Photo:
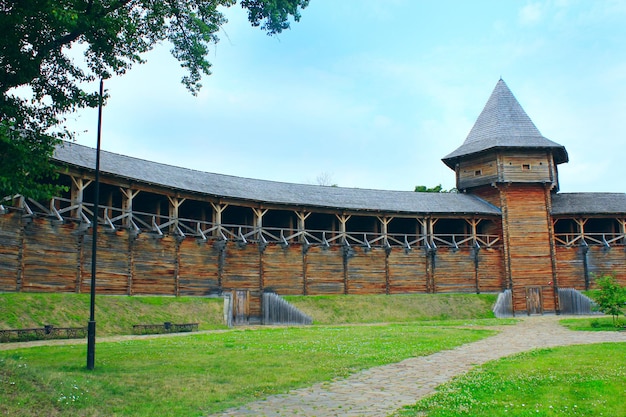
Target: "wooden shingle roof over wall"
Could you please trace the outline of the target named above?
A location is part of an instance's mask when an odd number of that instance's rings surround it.
[[[617,214],[626,215],[626,194],[620,193],[561,193],[553,196],[552,201],[552,215],[562,215],[566,216],[571,215],[613,215]]]
[[[327,208],[331,209],[413,214],[458,214],[501,215],[500,209],[475,196],[466,194],[446,193],[420,193],[409,191],[389,191],[287,183],[245,178],[204,172],[162,164],[109,152],[101,151],[101,172],[106,175],[172,189],[201,194],[214,197],[236,199],[252,202],[276,204],[290,206]],[[94,170],[96,149],[67,142],[58,147],[53,158],[60,163],[88,170]]]
[[[460,158],[497,149],[548,149],[553,152],[555,163],[560,164],[568,161],[568,156],[564,147],[542,136],[532,121],[521,106],[504,81],[500,79],[493,91],[485,106],[463,144],[454,151],[442,159],[447,166],[453,169]]]

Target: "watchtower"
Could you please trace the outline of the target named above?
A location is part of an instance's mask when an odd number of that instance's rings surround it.
[[[551,197],[558,189],[558,172],[557,165],[568,161],[568,155],[564,147],[542,136],[503,80],[500,79],[465,141],[458,149],[443,158],[443,162],[456,172],[456,182],[458,190],[476,195],[488,201],[502,210],[502,226],[504,246],[504,265],[507,287],[512,289],[514,311],[540,315],[545,311],[558,311],[555,250],[551,217]]]

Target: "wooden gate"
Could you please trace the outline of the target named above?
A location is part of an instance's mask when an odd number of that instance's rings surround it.
[[[232,292],[234,296],[233,307],[233,317],[235,325],[241,325],[249,323],[249,290],[236,290]]]
[[[539,315],[543,314],[542,299],[542,291],[541,287],[534,286],[532,287],[526,287],[526,291],[527,311],[528,315]]]

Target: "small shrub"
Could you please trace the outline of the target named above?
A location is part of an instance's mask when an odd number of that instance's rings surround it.
[[[597,302],[599,310],[604,313],[612,316],[614,325],[618,327],[619,319],[618,321],[619,316],[624,314],[624,308],[626,304],[626,287],[622,287],[612,275],[605,275],[595,281],[599,288],[599,292],[595,301]]]

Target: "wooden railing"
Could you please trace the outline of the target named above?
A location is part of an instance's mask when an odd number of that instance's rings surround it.
[[[66,327],[55,327],[51,325],[47,325],[41,328],[4,329],[0,329],[0,342],[16,342],[40,340],[55,339],[74,339],[85,338],[87,333],[87,327],[81,327],[74,328]]]
[[[626,245],[626,234],[618,233],[560,233],[555,235],[555,240],[558,245],[570,247],[573,246],[600,246],[609,247],[622,245]]]
[[[439,247],[459,248],[464,247],[492,247],[501,243],[500,235],[482,234],[435,234],[431,235],[417,234],[389,233],[385,234],[365,231],[341,231],[307,229],[303,230],[296,230],[288,228],[264,227],[259,228],[251,225],[229,224],[219,224],[194,219],[178,218],[137,211],[126,211],[116,207],[100,206],[98,213],[98,224],[112,230],[127,229],[134,233],[152,233],[156,235],[174,235],[182,237],[193,237],[203,240],[216,240],[231,241],[245,244],[250,242],[259,244],[274,243],[286,245],[297,243],[312,245],[329,246],[333,245],[389,248],[394,247],[435,249]],[[91,227],[93,216],[93,205],[89,203],[75,203],[68,199],[55,197],[46,206],[31,199],[20,198],[17,207],[4,207],[0,210],[20,209],[27,215],[48,217],[60,221],[67,220],[77,222],[85,229]]]

